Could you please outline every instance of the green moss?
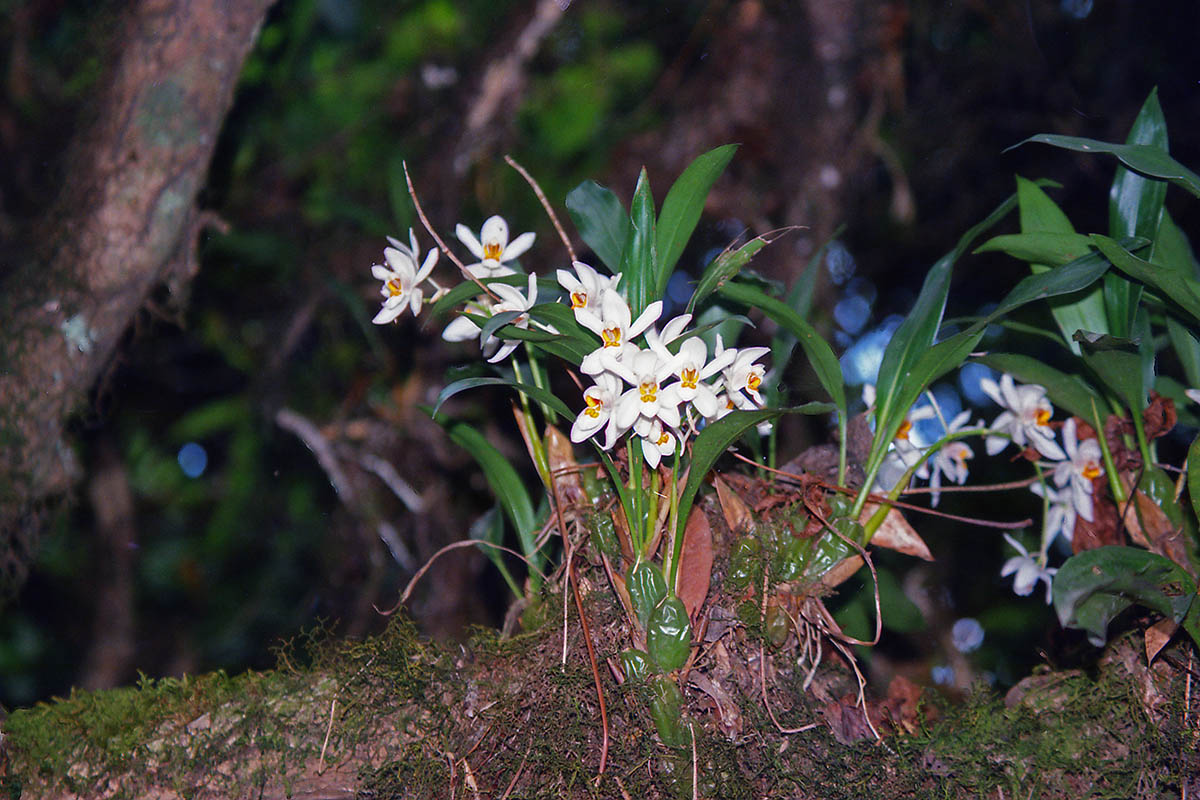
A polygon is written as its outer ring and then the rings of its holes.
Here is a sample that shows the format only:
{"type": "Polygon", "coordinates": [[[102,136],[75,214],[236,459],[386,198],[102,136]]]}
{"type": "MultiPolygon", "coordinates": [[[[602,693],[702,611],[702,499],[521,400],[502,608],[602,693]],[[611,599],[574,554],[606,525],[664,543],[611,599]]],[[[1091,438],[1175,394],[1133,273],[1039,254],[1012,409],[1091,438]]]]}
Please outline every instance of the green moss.
{"type": "MultiPolygon", "coordinates": [[[[661,744],[640,693],[609,681],[603,658],[620,650],[618,615],[604,596],[589,608],[605,678],[609,738],[606,775],[595,781],[602,741],[593,677],[577,623],[568,625],[568,660],[561,663],[562,629],[556,623],[508,640],[482,630],[465,647],[441,648],[419,638],[410,622],[397,618],[383,635],[359,643],[337,643],[320,630],[280,647],[277,670],[230,677],[221,672],[197,678],[142,680],[137,687],[96,693],[75,691],[66,699],[15,712],[5,724],[11,775],[6,791],[55,786],[86,794],[107,776],[123,776],[119,796],[136,797],[150,786],[176,785],[183,794],[224,765],[242,763],[252,751],[256,766],[221,788],[231,796],[248,796],[269,783],[291,785],[327,744],[327,764],[358,758],[360,792],[379,799],[447,796],[452,780],[460,792],[472,781],[480,795],[531,798],[691,798],[692,747],[672,751],[661,744]],[[386,736],[389,751],[364,758],[386,736]],[[335,725],[328,722],[337,697],[335,725]]],[[[759,697],[747,651],[757,654],[759,638],[727,641],[743,677],[720,677],[741,715],[741,730],[732,740],[719,733],[707,697],[685,686],[685,719],[695,730],[695,764],[701,796],[726,798],[995,797],[1177,797],[1190,745],[1182,723],[1182,680],[1165,684],[1162,705],[1147,713],[1136,658],[1111,662],[1093,676],[1080,672],[1043,675],[1012,709],[990,691],[980,690],[958,704],[928,699],[915,734],[847,745],[837,742],[825,724],[789,737],[778,733],[759,697]]],[[[781,652],[775,659],[771,704],[785,725],[822,718],[781,652]]],[[[850,675],[831,661],[822,668],[827,688],[850,675]]],[[[562,620],[557,599],[547,601],[547,619],[562,620]]]]}

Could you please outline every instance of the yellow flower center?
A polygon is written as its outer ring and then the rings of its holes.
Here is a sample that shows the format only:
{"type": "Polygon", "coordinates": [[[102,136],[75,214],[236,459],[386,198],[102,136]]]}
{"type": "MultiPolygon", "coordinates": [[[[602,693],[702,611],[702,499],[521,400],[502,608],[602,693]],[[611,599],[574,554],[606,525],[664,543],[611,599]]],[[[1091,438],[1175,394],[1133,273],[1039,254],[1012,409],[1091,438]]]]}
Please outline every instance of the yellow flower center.
{"type": "Polygon", "coordinates": [[[661,447],[667,445],[670,441],[670,435],[665,431],[663,431],[656,441],[655,444],[661,447]]]}
{"type": "Polygon", "coordinates": [[[599,417],[604,404],[602,399],[594,396],[585,395],[585,400],[588,406],[584,411],[585,414],[594,419],[599,417]]]}
{"type": "Polygon", "coordinates": [[[640,398],[642,402],[656,402],[657,398],[658,385],[657,382],[644,382],[639,385],[640,398]]]}
{"type": "Polygon", "coordinates": [[[575,292],[570,295],[572,310],[587,307],[587,294],[584,292],[575,292]]]}
{"type": "Polygon", "coordinates": [[[756,373],[752,373],[748,376],[746,384],[748,389],[753,392],[756,392],[761,384],[761,376],[756,373]]]}
{"type": "Polygon", "coordinates": [[[693,389],[697,388],[699,377],[699,372],[695,368],[687,367],[680,372],[681,385],[686,388],[693,389]]]}
{"type": "Polygon", "coordinates": [[[1051,415],[1050,411],[1046,409],[1038,409],[1035,414],[1035,421],[1038,426],[1048,426],[1051,415]]]}
{"type": "Polygon", "coordinates": [[[1081,473],[1083,477],[1089,480],[1099,477],[1102,473],[1102,471],[1098,464],[1094,462],[1088,462],[1082,470],[1081,473]]]}
{"type": "Polygon", "coordinates": [[[602,329],[602,338],[604,343],[603,347],[620,347],[622,343],[622,330],[618,327],[602,329]]]}
{"type": "Polygon", "coordinates": [[[490,242],[483,245],[484,256],[486,260],[494,260],[499,261],[503,253],[504,248],[499,242],[490,242]]]}
{"type": "Polygon", "coordinates": [[[901,423],[896,435],[896,439],[907,440],[913,424],[907,419],[901,423]]]}
{"type": "Polygon", "coordinates": [[[392,278],[386,283],[386,287],[388,290],[390,296],[397,296],[403,293],[403,288],[399,278],[392,278]]]}

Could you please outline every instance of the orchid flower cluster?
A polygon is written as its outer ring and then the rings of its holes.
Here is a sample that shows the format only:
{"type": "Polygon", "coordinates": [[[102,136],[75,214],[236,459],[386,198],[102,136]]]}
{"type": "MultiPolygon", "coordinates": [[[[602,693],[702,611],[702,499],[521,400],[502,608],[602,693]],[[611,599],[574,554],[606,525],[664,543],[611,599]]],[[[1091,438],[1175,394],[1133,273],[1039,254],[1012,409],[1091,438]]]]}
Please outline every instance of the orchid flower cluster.
{"type": "MultiPolygon", "coordinates": [[[[1003,374],[998,382],[985,377],[979,386],[1003,410],[988,428],[981,420],[972,428],[966,427],[971,412],[963,411],[947,423],[931,394],[929,403],[910,410],[895,439],[877,483],[878,489],[889,490],[911,469],[916,478],[930,481],[932,505],[937,506],[943,478],[962,486],[970,473],[967,463],[975,454],[959,437],[975,434],[983,435],[987,455],[997,455],[1011,443],[1023,449],[1030,448],[1046,461],[1038,463],[1039,474],[1046,468],[1051,478],[1031,483],[1030,490],[1043,499],[1045,508],[1041,548],[1033,554],[1008,533],[1003,536],[1018,553],[1003,564],[1001,576],[1015,575],[1014,590],[1020,596],[1030,595],[1039,580],[1045,582],[1047,604],[1051,599],[1052,581],[1057,569],[1047,566],[1049,549],[1059,535],[1070,543],[1078,517],[1094,522],[1093,479],[1104,476],[1101,447],[1095,438],[1079,440],[1076,420],[1073,416],[1061,424],[1061,445],[1056,427],[1051,421],[1054,411],[1043,386],[1033,384],[1017,385],[1010,374],[1003,374]],[[941,421],[944,437],[928,451],[911,440],[914,424],[935,417],[941,421]]],[[[870,405],[873,401],[873,387],[868,386],[863,397],[870,405]]]]}
{"type": "Polygon", "coordinates": [[[663,301],[654,301],[634,320],[628,303],[618,290],[620,275],[605,277],[583,262],[575,261],[575,275],[563,269],[557,272],[558,282],[567,290],[576,321],[598,337],[601,344],[584,358],[579,368],[596,383],[584,390],[585,407],[572,425],[571,440],[579,444],[604,430],[603,449],[608,450],[630,429],[640,439],[643,456],[653,470],[663,458],[675,454],[676,446],[703,421],[715,421],[734,409],[755,409],[764,406],[759,390],[765,369],[755,362],[770,349],[765,347],[725,348],[719,334],[712,359],[703,340],[685,330],[693,315],[678,315],[664,324],[661,332],[654,326],[662,314],[663,301]],[[634,343],[641,336],[644,346],[634,343]],[[678,344],[676,353],[669,347],[678,344]]]}
{"type": "MultiPolygon", "coordinates": [[[[594,437],[601,448],[608,451],[630,431],[638,440],[644,460],[653,470],[704,424],[721,418],[734,409],[759,409],[765,404],[759,390],[764,378],[764,366],[756,362],[769,351],[769,347],[727,348],[718,334],[711,359],[705,342],[688,327],[692,314],[678,315],[657,328],[663,309],[663,301],[653,301],[634,319],[630,305],[621,292],[621,274],[606,276],[582,261],[574,261],[573,272],[561,268],[555,273],[579,325],[596,336],[596,349],[584,357],[578,368],[594,382],[583,393],[584,407],[573,422],[569,438],[577,444],[594,437]]],[[[420,250],[411,230],[409,246],[391,238],[384,254],[388,266],[374,265],[371,273],[382,282],[383,307],[373,320],[377,325],[392,322],[408,307],[417,316],[425,299],[421,283],[430,281],[434,300],[446,291],[429,279],[439,253],[431,251],[418,269],[420,250]]],[[[509,242],[509,227],[501,216],[493,216],[485,222],[478,237],[464,225],[457,225],[456,236],[479,261],[465,267],[467,276],[477,281],[519,274],[510,263],[531,248],[535,234],[526,232],[509,242]]],[[[488,282],[487,291],[467,303],[465,310],[476,317],[490,317],[503,312],[518,312],[508,324],[527,330],[531,322],[528,312],[538,301],[537,275],[530,273],[526,291],[500,282],[488,282]]],[[[446,341],[468,341],[484,333],[472,317],[462,313],[443,330],[446,341]]],[[[480,343],[488,362],[497,363],[509,356],[521,343],[515,339],[502,340],[490,334],[480,343]]],[[[535,322],[541,329],[555,334],[554,327],[535,322]]]]}

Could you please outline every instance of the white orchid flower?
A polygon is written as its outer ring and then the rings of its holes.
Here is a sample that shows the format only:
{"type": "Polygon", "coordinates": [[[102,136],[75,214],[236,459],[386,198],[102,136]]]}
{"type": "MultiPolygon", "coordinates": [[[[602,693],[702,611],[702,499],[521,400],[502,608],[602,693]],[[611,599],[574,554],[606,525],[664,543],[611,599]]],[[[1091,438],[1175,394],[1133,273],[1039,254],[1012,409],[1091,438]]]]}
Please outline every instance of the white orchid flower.
{"type": "Polygon", "coordinates": [[[461,223],[456,226],[456,236],[480,262],[466,266],[468,274],[477,279],[500,277],[515,274],[515,270],[506,263],[522,256],[534,244],[535,234],[531,232],[523,233],[510,242],[508,225],[502,217],[497,215],[489,218],[484,222],[478,239],[471,230],[461,223]]]}
{"type": "Polygon", "coordinates": [[[1075,417],[1070,417],[1063,426],[1063,443],[1067,459],[1056,464],[1053,473],[1054,482],[1060,487],[1069,486],[1071,501],[1079,516],[1090,522],[1094,520],[1093,491],[1092,480],[1104,474],[1104,469],[1101,465],[1102,454],[1098,440],[1093,438],[1080,442],[1077,438],[1077,425],[1075,417]]]}
{"type": "Polygon", "coordinates": [[[596,384],[584,391],[585,408],[580,412],[571,428],[570,437],[572,442],[580,443],[594,435],[603,428],[605,432],[605,440],[602,447],[605,451],[611,449],[619,432],[613,414],[614,407],[623,387],[622,381],[617,377],[609,373],[600,373],[596,378],[596,384]]]}
{"type": "Polygon", "coordinates": [[[1030,489],[1034,494],[1044,498],[1046,507],[1043,528],[1043,551],[1047,551],[1056,537],[1061,534],[1069,543],[1072,539],[1078,514],[1069,492],[1065,491],[1060,492],[1040,482],[1031,485],[1030,489]]]}
{"type": "MultiPolygon", "coordinates": [[[[1021,447],[1032,446],[1045,457],[1054,460],[1061,460],[1067,457],[1055,440],[1055,434],[1049,423],[1053,409],[1042,386],[1034,384],[1016,386],[1011,375],[1003,374],[999,384],[985,377],[980,383],[980,387],[998,404],[1005,409],[992,424],[993,429],[1009,434],[1011,440],[1021,447]]],[[[1001,436],[988,436],[985,443],[986,450],[989,455],[995,455],[1007,446],[1008,440],[1001,436]]]]}
{"type": "Polygon", "coordinates": [[[674,454],[676,445],[676,436],[670,431],[665,428],[659,419],[647,420],[643,417],[639,419],[634,428],[635,433],[640,436],[643,456],[650,469],[657,469],[663,458],[674,454]]]}
{"type": "MultiPolygon", "coordinates": [[[[929,480],[931,489],[931,506],[936,506],[939,501],[943,475],[950,481],[962,486],[968,477],[969,470],[966,461],[974,456],[972,449],[961,441],[956,440],[948,443],[940,448],[916,473],[917,477],[929,480]]],[[[969,419],[970,411],[963,411],[946,426],[945,435],[961,432],[969,419]]]]}
{"type": "Polygon", "coordinates": [[[725,389],[728,396],[739,409],[754,410],[763,406],[764,402],[759,392],[759,388],[765,375],[765,368],[760,364],[754,363],[757,359],[770,352],[768,347],[750,347],[737,350],[736,355],[732,362],[723,372],[725,389]]]}
{"type": "Polygon", "coordinates": [[[678,428],[681,420],[679,408],[681,402],[677,383],[665,386],[661,383],[673,375],[671,360],[664,359],[652,350],[641,350],[634,356],[630,364],[616,364],[617,373],[633,386],[618,399],[615,411],[616,425],[623,430],[630,428],[640,419],[651,421],[658,419],[665,426],[673,429],[678,428]]]}
{"type": "MultiPolygon", "coordinates": [[[[529,323],[528,310],[536,303],[537,293],[537,276],[531,272],[528,277],[528,293],[523,295],[519,288],[500,283],[494,283],[490,287],[499,299],[492,309],[493,314],[508,312],[522,312],[507,324],[527,330],[529,323]]],[[[487,359],[490,363],[498,363],[514,351],[520,343],[520,340],[510,339],[503,341],[496,353],[487,359]]],[[[496,337],[492,336],[482,345],[485,352],[494,345],[496,337]]]]}
{"type": "Polygon", "coordinates": [[[414,317],[420,312],[424,298],[420,284],[427,279],[437,262],[439,253],[436,249],[430,251],[418,271],[419,250],[414,232],[410,229],[410,247],[389,236],[390,247],[384,249],[384,256],[388,266],[372,265],[372,275],[383,282],[380,292],[384,297],[383,307],[371,321],[376,324],[387,324],[400,316],[406,307],[411,308],[414,317]]]}
{"type": "Polygon", "coordinates": [[[620,274],[609,277],[603,276],[585,262],[574,261],[575,276],[563,269],[556,270],[557,281],[568,293],[572,310],[577,314],[582,309],[594,309],[599,306],[603,292],[607,289],[615,290],[621,276],[620,274]]]}
{"type": "Polygon", "coordinates": [[[662,356],[670,358],[673,372],[679,379],[679,397],[682,402],[691,402],[698,413],[705,418],[711,418],[720,411],[717,393],[706,381],[730,365],[736,356],[735,352],[727,350],[720,356],[710,361],[707,358],[707,347],[701,338],[692,337],[682,343],[677,354],[671,355],[660,342],[654,349],[662,356]]]}
{"type": "Polygon", "coordinates": [[[1013,589],[1016,594],[1022,596],[1030,595],[1039,579],[1046,583],[1046,603],[1050,604],[1052,597],[1052,581],[1057,569],[1044,567],[1044,555],[1040,554],[1036,559],[1015,539],[1005,532],[1004,537],[1008,542],[1020,555],[1009,558],[1001,568],[1001,578],[1015,573],[1013,589]]]}
{"type": "Polygon", "coordinates": [[[632,339],[646,331],[662,314],[662,301],[656,301],[648,305],[635,321],[631,319],[632,313],[627,302],[612,288],[602,291],[599,315],[589,306],[576,311],[576,320],[603,340],[599,348],[586,356],[581,363],[581,370],[584,374],[595,375],[603,371],[614,371],[614,365],[634,357],[641,350],[632,344],[632,339]]]}

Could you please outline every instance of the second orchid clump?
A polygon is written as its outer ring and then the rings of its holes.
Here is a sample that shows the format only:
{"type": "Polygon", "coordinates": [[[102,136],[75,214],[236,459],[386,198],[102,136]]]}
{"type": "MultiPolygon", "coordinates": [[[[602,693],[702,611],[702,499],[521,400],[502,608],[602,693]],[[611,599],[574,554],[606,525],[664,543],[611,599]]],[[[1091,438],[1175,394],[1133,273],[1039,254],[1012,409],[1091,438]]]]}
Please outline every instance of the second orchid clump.
{"type": "MultiPolygon", "coordinates": [[[[1100,443],[1096,438],[1080,439],[1077,420],[1074,416],[1061,423],[1051,422],[1054,410],[1042,385],[1016,383],[1010,374],[1002,374],[998,382],[984,377],[979,388],[1003,410],[988,427],[981,421],[968,428],[969,411],[963,411],[947,423],[933,394],[928,392],[928,402],[912,408],[900,428],[875,486],[881,492],[890,491],[906,477],[929,481],[932,506],[938,505],[943,479],[962,486],[970,473],[967,462],[975,453],[961,438],[969,436],[983,436],[987,455],[997,455],[1011,444],[1021,448],[1034,464],[1039,477],[1028,487],[1044,501],[1041,547],[1032,553],[1012,535],[1005,533],[1004,538],[1018,553],[1003,564],[1001,576],[1015,575],[1013,590],[1020,596],[1030,595],[1039,580],[1045,583],[1047,604],[1051,599],[1052,582],[1056,569],[1048,566],[1050,548],[1059,536],[1070,543],[1077,519],[1094,522],[1093,480],[1105,476],[1100,443]],[[916,424],[935,417],[941,424],[942,439],[926,449],[913,442],[913,429],[916,424]]],[[[868,385],[863,395],[868,405],[874,402],[874,387],[868,385]]]]}

